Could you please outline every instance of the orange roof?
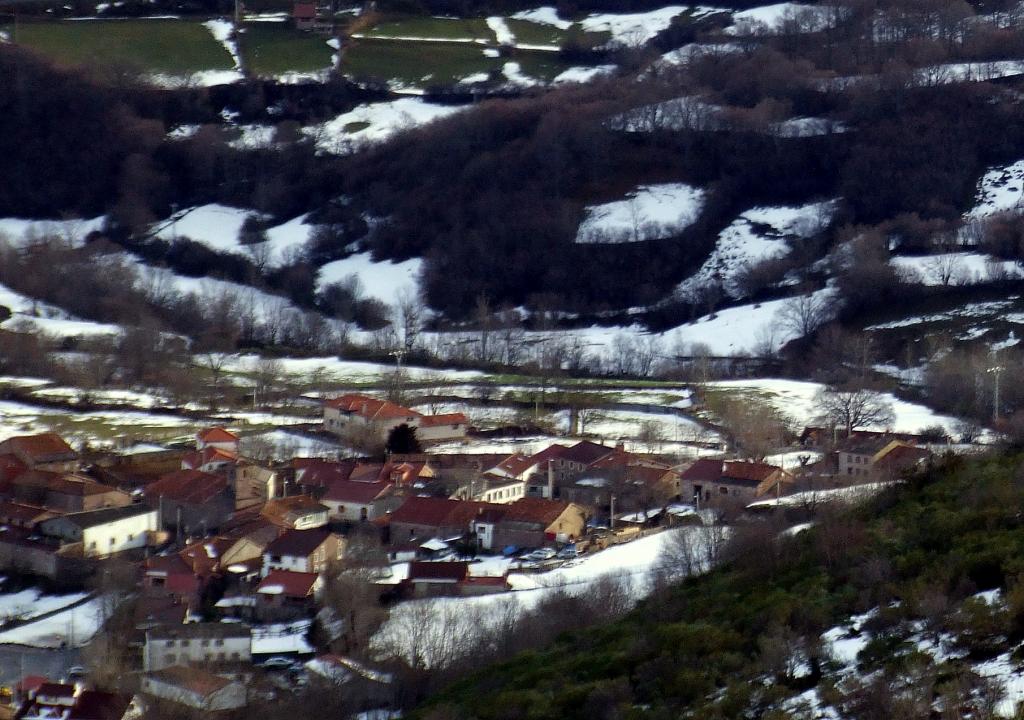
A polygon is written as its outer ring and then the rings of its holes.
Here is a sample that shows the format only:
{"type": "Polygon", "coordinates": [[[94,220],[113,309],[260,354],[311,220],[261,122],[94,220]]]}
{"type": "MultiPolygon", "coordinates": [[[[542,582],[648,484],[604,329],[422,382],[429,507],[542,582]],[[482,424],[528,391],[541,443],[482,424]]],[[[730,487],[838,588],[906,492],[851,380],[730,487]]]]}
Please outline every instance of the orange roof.
{"type": "Polygon", "coordinates": [[[468,424],[468,418],[462,413],[448,413],[450,414],[429,415],[421,416],[419,423],[421,427],[427,427],[445,425],[468,424]]]}
{"type": "Polygon", "coordinates": [[[380,420],[422,416],[417,411],[398,405],[389,401],[384,401],[360,394],[347,394],[336,398],[325,401],[325,405],[346,413],[358,415],[368,420],[380,420]]]}
{"type": "Polygon", "coordinates": [[[326,513],[329,509],[311,497],[302,494],[290,497],[277,499],[268,501],[262,509],[261,514],[272,522],[278,525],[290,526],[295,520],[304,515],[311,513],[326,513]]]}
{"type": "Polygon", "coordinates": [[[14,453],[28,458],[33,462],[47,462],[51,461],[77,458],[77,454],[57,433],[44,433],[36,435],[12,437],[1,443],[0,447],[5,447],[14,453]]]}
{"type": "Polygon", "coordinates": [[[238,443],[239,437],[222,427],[218,426],[217,427],[207,428],[202,430],[197,433],[197,438],[205,443],[222,443],[231,442],[238,443]]]}

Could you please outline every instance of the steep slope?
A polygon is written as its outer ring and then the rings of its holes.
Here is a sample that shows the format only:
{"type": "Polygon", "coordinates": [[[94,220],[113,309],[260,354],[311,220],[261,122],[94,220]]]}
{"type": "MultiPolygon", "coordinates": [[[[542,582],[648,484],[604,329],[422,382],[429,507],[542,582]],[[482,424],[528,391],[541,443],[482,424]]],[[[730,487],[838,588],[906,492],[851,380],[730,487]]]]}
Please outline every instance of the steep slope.
{"type": "Polygon", "coordinates": [[[974,717],[1010,716],[1019,697],[1018,664],[1024,632],[1024,596],[1018,584],[1024,529],[1019,509],[1024,493],[1019,481],[1022,456],[1007,454],[981,459],[948,458],[910,482],[891,488],[862,508],[844,513],[819,510],[810,530],[780,533],[778,525],[764,520],[737,529],[716,571],[659,592],[621,622],[559,637],[551,647],[484,670],[434,698],[416,717],[510,718],[845,717],[927,717],[936,708],[974,717]]]}

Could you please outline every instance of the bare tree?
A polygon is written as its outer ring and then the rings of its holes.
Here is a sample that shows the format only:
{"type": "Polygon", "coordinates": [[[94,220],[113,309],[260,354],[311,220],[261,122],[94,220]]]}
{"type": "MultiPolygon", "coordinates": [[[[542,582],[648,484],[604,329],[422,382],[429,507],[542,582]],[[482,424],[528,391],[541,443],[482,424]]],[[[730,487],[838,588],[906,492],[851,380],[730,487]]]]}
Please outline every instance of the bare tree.
{"type": "Polygon", "coordinates": [[[830,312],[828,303],[821,293],[806,293],[788,299],[778,311],[777,318],[783,327],[799,337],[804,337],[812,334],[830,318],[830,312]]]}
{"type": "Polygon", "coordinates": [[[855,388],[845,389],[831,387],[820,390],[815,397],[815,406],[829,424],[844,428],[848,436],[853,430],[867,426],[889,426],[894,422],[895,416],[892,405],[881,393],[865,388],[855,388]]]}
{"type": "Polygon", "coordinates": [[[407,352],[413,350],[418,343],[424,320],[425,310],[423,303],[413,292],[404,289],[398,293],[396,309],[396,325],[400,334],[402,345],[407,352]]]}

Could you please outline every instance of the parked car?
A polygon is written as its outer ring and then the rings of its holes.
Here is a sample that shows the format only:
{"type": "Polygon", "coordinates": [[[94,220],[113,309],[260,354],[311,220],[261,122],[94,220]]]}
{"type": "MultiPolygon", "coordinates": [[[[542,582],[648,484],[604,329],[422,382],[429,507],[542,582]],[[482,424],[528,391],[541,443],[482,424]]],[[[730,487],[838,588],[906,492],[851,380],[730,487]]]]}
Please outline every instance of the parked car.
{"type": "Polygon", "coordinates": [[[578,557],[579,553],[575,544],[571,544],[563,547],[556,554],[557,559],[574,559],[578,557]]]}
{"type": "Polygon", "coordinates": [[[551,548],[539,548],[525,556],[524,559],[534,561],[541,562],[549,560],[556,556],[556,551],[551,548]]]}
{"type": "Polygon", "coordinates": [[[294,662],[286,657],[275,656],[268,659],[261,664],[263,668],[271,670],[288,670],[292,668],[294,664],[294,662]]]}

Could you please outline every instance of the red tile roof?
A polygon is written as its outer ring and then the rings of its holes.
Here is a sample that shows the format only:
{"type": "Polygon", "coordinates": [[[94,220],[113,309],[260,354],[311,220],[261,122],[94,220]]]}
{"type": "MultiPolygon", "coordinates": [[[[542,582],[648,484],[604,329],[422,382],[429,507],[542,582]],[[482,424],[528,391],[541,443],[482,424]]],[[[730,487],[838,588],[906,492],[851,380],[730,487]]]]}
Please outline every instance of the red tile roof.
{"type": "Polygon", "coordinates": [[[468,419],[464,413],[451,413],[449,414],[425,415],[420,417],[419,424],[423,427],[429,427],[447,425],[468,424],[468,419]]]}
{"type": "Polygon", "coordinates": [[[32,463],[40,463],[64,460],[69,460],[77,458],[77,454],[57,433],[45,433],[36,435],[11,437],[0,445],[13,452],[28,458],[32,463]]]}
{"type": "Polygon", "coordinates": [[[27,469],[27,465],[12,453],[0,454],[0,481],[10,480],[16,477],[27,469]]]}
{"type": "Polygon", "coordinates": [[[273,570],[257,585],[256,592],[262,594],[283,594],[290,597],[305,598],[313,594],[315,585],[319,574],[279,570],[273,570]]]}
{"type": "Polygon", "coordinates": [[[222,427],[218,427],[207,428],[202,430],[197,433],[197,438],[204,443],[236,443],[240,440],[238,436],[222,427]]]}
{"type": "Polygon", "coordinates": [[[419,412],[396,404],[389,401],[384,401],[360,394],[349,394],[325,401],[325,405],[339,410],[346,413],[358,415],[368,420],[398,419],[409,417],[421,417],[419,412]]]}
{"type": "Polygon", "coordinates": [[[308,495],[297,495],[291,497],[275,499],[267,502],[261,510],[261,514],[272,522],[280,526],[289,526],[303,516],[315,513],[326,513],[329,509],[308,495]]]}
{"type": "Polygon", "coordinates": [[[350,503],[367,505],[393,487],[392,483],[375,482],[371,483],[346,480],[336,480],[328,489],[323,499],[334,502],[350,503]]]}
{"type": "Polygon", "coordinates": [[[266,546],[264,552],[268,554],[296,557],[307,557],[323,544],[332,534],[329,530],[321,528],[305,530],[289,530],[266,546]]]}
{"type": "Polygon", "coordinates": [[[593,462],[613,451],[613,449],[599,444],[584,440],[570,447],[558,457],[565,460],[589,466],[593,462]]]}
{"type": "Polygon", "coordinates": [[[481,511],[488,507],[487,503],[472,501],[461,501],[430,497],[409,497],[388,518],[390,522],[405,523],[437,528],[468,527],[469,522],[481,511]]]}
{"type": "Polygon", "coordinates": [[[723,464],[722,479],[758,484],[766,479],[774,473],[780,470],[778,467],[758,462],[728,461],[723,464]]]}
{"type": "Polygon", "coordinates": [[[179,470],[162,476],[156,481],[146,486],[144,492],[146,497],[154,500],[163,497],[180,503],[200,505],[211,501],[216,497],[227,490],[228,482],[226,478],[196,470],[179,470]]]}
{"type": "Polygon", "coordinates": [[[702,458],[695,461],[685,470],[681,474],[681,479],[690,482],[711,482],[718,481],[722,475],[723,461],[716,459],[712,459],[702,458]]]}
{"type": "Polygon", "coordinates": [[[502,521],[537,523],[546,528],[558,519],[565,511],[571,503],[538,498],[522,498],[510,504],[500,505],[495,509],[502,514],[502,521]]]}
{"type": "Polygon", "coordinates": [[[337,480],[345,480],[349,478],[356,466],[354,461],[333,462],[317,459],[298,459],[293,461],[292,465],[296,470],[296,480],[307,487],[328,487],[337,480]]]}
{"type": "Polygon", "coordinates": [[[162,683],[186,690],[205,698],[229,685],[233,681],[193,667],[173,666],[147,674],[149,677],[162,683]]]}

